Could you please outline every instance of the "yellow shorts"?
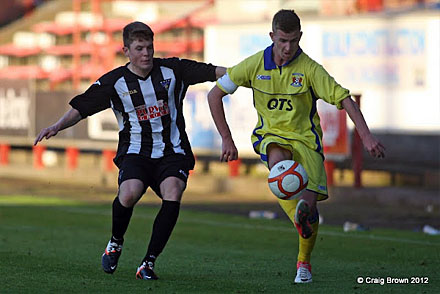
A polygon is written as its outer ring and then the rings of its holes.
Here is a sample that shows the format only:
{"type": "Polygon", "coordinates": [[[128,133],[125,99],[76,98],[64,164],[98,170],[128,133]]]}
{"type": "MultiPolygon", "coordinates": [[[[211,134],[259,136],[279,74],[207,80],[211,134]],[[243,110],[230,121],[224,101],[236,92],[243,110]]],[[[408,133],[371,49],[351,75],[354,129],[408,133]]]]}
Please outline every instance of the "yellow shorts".
{"type": "Polygon", "coordinates": [[[324,200],[328,198],[327,183],[325,168],[324,167],[323,156],[319,153],[307,147],[302,142],[295,140],[290,140],[275,136],[266,135],[260,143],[255,148],[264,164],[268,167],[267,156],[267,146],[272,143],[274,143],[286,149],[290,150],[293,155],[292,159],[300,163],[305,169],[308,175],[309,182],[308,183],[307,190],[309,190],[318,193],[318,201],[324,200]]]}

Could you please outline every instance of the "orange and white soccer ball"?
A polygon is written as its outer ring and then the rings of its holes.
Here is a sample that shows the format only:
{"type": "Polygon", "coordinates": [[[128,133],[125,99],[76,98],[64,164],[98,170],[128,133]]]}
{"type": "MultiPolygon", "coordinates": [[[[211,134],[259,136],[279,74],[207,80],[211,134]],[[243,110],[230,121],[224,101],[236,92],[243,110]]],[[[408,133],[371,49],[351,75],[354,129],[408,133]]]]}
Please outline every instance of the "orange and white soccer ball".
{"type": "Polygon", "coordinates": [[[279,162],[273,166],[269,173],[268,180],[269,187],[273,194],[279,198],[285,200],[291,200],[296,198],[300,196],[300,195],[307,186],[308,182],[308,176],[303,166],[297,162],[290,160],[285,160],[279,162]]]}

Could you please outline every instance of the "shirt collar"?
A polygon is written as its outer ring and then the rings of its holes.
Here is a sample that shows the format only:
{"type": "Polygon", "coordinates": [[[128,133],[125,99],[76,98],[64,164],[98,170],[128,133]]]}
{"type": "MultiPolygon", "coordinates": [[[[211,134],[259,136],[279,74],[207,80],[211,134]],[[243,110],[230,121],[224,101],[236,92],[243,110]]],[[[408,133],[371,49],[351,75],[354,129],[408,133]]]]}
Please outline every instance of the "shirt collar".
{"type": "MultiPolygon", "coordinates": [[[[153,67],[150,71],[147,75],[147,76],[144,77],[140,76],[137,74],[131,71],[128,67],[128,66],[130,63],[129,61],[127,64],[126,62],[125,68],[128,73],[132,76],[135,77],[140,80],[146,80],[150,77],[153,70],[153,67]]],[[[154,68],[154,65],[153,66],[154,68]]]]}
{"type": "MultiPolygon", "coordinates": [[[[264,50],[264,66],[265,70],[270,70],[278,68],[273,59],[272,54],[274,44],[272,42],[272,45],[271,45],[264,50]]],[[[283,67],[289,64],[295,59],[303,52],[301,48],[298,48],[297,52],[294,55],[291,60],[287,61],[286,63],[282,65],[283,67]]]]}

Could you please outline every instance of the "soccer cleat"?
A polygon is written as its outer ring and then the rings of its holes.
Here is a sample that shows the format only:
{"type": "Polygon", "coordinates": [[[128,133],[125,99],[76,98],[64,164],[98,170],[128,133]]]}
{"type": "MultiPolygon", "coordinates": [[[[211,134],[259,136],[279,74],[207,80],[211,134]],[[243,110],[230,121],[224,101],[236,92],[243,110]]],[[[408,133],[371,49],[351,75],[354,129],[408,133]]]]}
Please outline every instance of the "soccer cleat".
{"type": "Polygon", "coordinates": [[[121,254],[122,250],[122,244],[117,244],[116,242],[112,242],[112,240],[110,240],[102,256],[102,265],[103,269],[106,273],[113,274],[116,269],[118,262],[118,260],[121,254]]]}
{"type": "Polygon", "coordinates": [[[310,208],[308,204],[305,200],[301,199],[298,203],[296,207],[296,210],[294,220],[295,227],[296,227],[298,232],[301,236],[302,238],[307,239],[311,237],[313,233],[313,229],[309,221],[310,212],[310,208]]]}
{"type": "Polygon", "coordinates": [[[136,274],[136,279],[151,280],[157,280],[158,278],[158,276],[154,273],[153,268],[154,270],[154,264],[151,262],[143,262],[138,268],[136,274]]]}
{"type": "Polygon", "coordinates": [[[311,263],[298,261],[297,264],[297,274],[295,278],[295,283],[308,283],[312,282],[311,265],[311,263]]]}

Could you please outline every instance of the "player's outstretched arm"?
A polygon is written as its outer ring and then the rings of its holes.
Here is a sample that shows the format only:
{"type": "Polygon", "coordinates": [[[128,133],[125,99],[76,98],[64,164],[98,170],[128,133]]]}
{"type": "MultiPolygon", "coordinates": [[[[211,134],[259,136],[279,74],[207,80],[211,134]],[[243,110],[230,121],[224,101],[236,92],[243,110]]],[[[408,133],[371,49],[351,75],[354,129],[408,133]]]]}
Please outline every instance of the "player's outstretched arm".
{"type": "Polygon", "coordinates": [[[218,79],[224,75],[225,73],[226,75],[226,69],[225,67],[217,66],[215,71],[216,75],[216,79],[218,79]]]}
{"type": "Polygon", "coordinates": [[[48,139],[53,136],[54,136],[60,131],[74,125],[82,119],[82,118],[78,110],[72,108],[64,114],[59,120],[59,121],[52,125],[46,128],[42,129],[36,138],[34,142],[34,146],[44,138],[48,139]]]}
{"type": "Polygon", "coordinates": [[[210,111],[217,129],[222,139],[222,153],[220,159],[222,161],[230,161],[238,159],[238,151],[232,138],[231,132],[229,127],[226,121],[222,99],[226,94],[216,84],[211,90],[208,94],[208,102],[210,109],[210,111]]]}
{"type": "Polygon", "coordinates": [[[378,158],[383,158],[385,155],[385,147],[381,144],[379,140],[372,135],[362,114],[358,106],[351,98],[352,97],[347,97],[342,101],[342,105],[350,117],[354,124],[362,140],[364,146],[371,156],[378,158]]]}

